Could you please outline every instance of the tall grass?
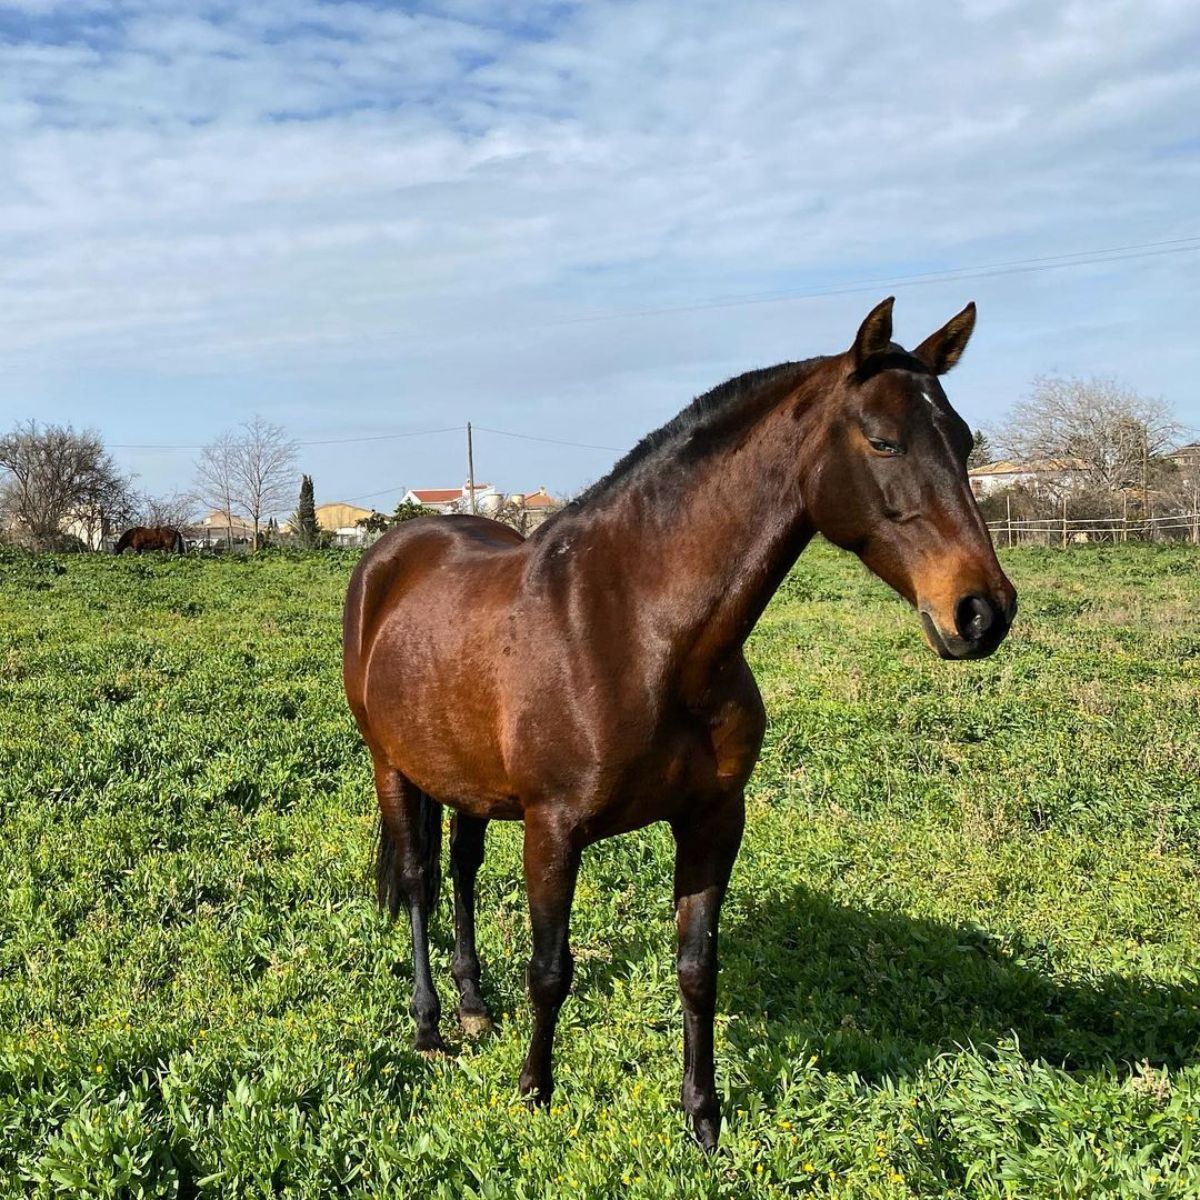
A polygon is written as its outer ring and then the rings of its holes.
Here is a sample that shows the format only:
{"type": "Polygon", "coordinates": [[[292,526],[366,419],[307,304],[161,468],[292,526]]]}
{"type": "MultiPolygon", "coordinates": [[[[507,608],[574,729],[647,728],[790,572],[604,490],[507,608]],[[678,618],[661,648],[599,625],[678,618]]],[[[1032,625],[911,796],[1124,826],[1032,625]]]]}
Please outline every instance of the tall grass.
{"type": "MultiPolygon", "coordinates": [[[[479,890],[484,989],[501,1022],[494,1038],[433,1063],[410,1051],[408,938],[376,917],[366,879],[372,809],[368,762],[340,696],[338,607],[353,559],[337,553],[218,560],[0,559],[0,1196],[635,1196],[1056,1197],[1200,1195],[1195,1129],[1200,1109],[1200,559],[1191,549],[1131,546],[1073,552],[1012,551],[1005,564],[1021,591],[1020,621],[1000,654],[980,664],[942,664],[923,647],[914,615],[848,559],[818,546],[802,557],[749,647],[771,717],[767,743],[751,788],[749,829],[723,922],[718,1067],[728,1117],[721,1154],[709,1162],[687,1141],[678,1109],[680,1014],[673,975],[670,837],[660,828],[598,845],[586,854],[573,925],[578,971],[560,1028],[555,1109],[530,1116],[514,1094],[530,1020],[521,982],[528,948],[517,826],[493,826],[479,890]]],[[[452,1011],[445,904],[433,955],[447,1010],[452,1011]]]]}

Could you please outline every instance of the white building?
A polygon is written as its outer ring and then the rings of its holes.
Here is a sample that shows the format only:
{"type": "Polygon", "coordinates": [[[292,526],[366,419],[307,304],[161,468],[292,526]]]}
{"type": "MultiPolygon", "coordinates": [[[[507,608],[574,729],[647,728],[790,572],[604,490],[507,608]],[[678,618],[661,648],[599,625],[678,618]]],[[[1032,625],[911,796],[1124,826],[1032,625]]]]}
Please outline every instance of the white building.
{"type": "Polygon", "coordinates": [[[1030,486],[1041,485],[1058,487],[1071,486],[1085,478],[1085,464],[1076,459],[1041,459],[1021,463],[1004,460],[971,469],[968,473],[972,493],[977,497],[982,497],[1016,486],[1030,486]]]}
{"type": "MultiPolygon", "coordinates": [[[[458,512],[470,512],[470,489],[467,483],[460,488],[409,489],[402,498],[402,503],[410,503],[422,506],[443,514],[458,512]]],[[[491,484],[477,482],[474,487],[475,497],[475,511],[482,515],[489,515],[497,511],[503,502],[503,497],[491,484]]]]}

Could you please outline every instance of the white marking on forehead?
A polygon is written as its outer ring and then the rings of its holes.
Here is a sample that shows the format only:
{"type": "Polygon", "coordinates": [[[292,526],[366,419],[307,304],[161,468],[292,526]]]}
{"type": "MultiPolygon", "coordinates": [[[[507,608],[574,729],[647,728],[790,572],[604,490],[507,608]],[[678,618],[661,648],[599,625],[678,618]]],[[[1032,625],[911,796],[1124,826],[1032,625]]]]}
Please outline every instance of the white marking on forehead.
{"type": "Polygon", "coordinates": [[[919,391],[928,404],[936,410],[938,408],[938,404],[928,381],[922,380],[919,386],[919,391]]]}

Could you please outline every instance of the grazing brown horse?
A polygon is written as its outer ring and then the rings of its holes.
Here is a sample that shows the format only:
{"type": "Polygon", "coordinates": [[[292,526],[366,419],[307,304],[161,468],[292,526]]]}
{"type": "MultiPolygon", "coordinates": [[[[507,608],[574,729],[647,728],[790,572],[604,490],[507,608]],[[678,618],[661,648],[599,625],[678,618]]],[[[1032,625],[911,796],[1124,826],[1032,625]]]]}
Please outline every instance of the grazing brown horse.
{"type": "Polygon", "coordinates": [[[747,373],[707,393],[635,448],[609,475],[527,538],[484,518],[456,516],[414,520],[384,537],[363,556],[350,583],[344,614],[344,680],[348,701],[372,756],[382,824],[376,869],[379,901],[395,916],[406,907],[413,935],[415,1045],[440,1050],[439,1002],[430,974],[426,925],[438,891],[442,804],[452,809],[450,855],[457,929],[452,971],[460,992],[459,1018],[468,1034],[488,1028],[474,934],[474,887],[490,819],[524,820],[524,866],[534,947],[527,972],[535,1025],[519,1088],[535,1102],[550,1101],[553,1030],[573,976],[567,929],[581,853],[591,842],[667,820],[676,840],[677,969],[684,1010],[683,1104],[704,1147],[715,1147],[721,1122],[713,1066],[718,914],[744,826],[743,789],[759,754],[765,723],[763,704],[741,648],[772,594],[815,533],[852,552],[918,610],[928,644],[945,659],[980,658],[1001,644],[1016,610],[1016,593],[1000,567],[964,470],[973,439],[937,381],[960,358],[975,322],[972,304],[910,353],[891,341],[891,298],[867,316],[849,352],[747,373]]]}
{"type": "Polygon", "coordinates": [[[120,537],[114,548],[114,553],[119,555],[129,549],[138,554],[157,551],[184,554],[184,542],[181,533],[173,527],[161,526],[159,527],[132,527],[120,537]]]}

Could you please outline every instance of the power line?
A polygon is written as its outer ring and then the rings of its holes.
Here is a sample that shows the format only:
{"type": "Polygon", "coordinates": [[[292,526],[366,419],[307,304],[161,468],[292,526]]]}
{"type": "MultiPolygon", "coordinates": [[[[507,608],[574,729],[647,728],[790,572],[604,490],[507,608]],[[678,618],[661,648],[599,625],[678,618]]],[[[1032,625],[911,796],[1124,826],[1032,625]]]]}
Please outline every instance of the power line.
{"type": "Polygon", "coordinates": [[[1200,251],[1200,235],[1167,241],[1145,243],[971,267],[951,268],[916,274],[862,281],[839,287],[807,291],[791,290],[753,294],[692,304],[601,313],[541,323],[541,327],[569,326],[659,315],[694,312],[865,293],[884,287],[918,286],[1007,275],[1057,270],[1074,267],[1172,255],[1200,251]]]}
{"type": "MultiPolygon", "coordinates": [[[[618,453],[622,453],[626,448],[570,441],[495,429],[473,425],[474,430],[512,438],[563,446],[599,450],[618,453]]],[[[373,492],[351,497],[342,502],[348,503],[375,498],[403,490],[403,484],[373,492]]]]}
{"type": "MultiPolygon", "coordinates": [[[[896,288],[1055,270],[1200,251],[1200,234],[1187,237],[1073,252],[967,267],[955,268],[862,281],[839,287],[807,291],[782,291],[746,295],[688,305],[668,306],[597,314],[542,323],[546,327],[613,321],[627,318],[693,312],[856,294],[884,287],[896,288]]],[[[461,426],[348,438],[299,441],[299,447],[357,444],[461,432],[461,426]]],[[[511,438],[561,446],[620,453],[624,447],[579,442],[477,426],[480,431],[511,438]]],[[[110,443],[112,449],[137,450],[199,451],[204,447],[193,445],[110,443]]],[[[390,488],[356,497],[365,500],[397,490],[390,488]]]]}
{"type": "Polygon", "coordinates": [[[618,447],[563,440],[494,429],[475,425],[476,430],[512,438],[564,446],[616,452],[622,452],[628,447],[618,447]]]}
{"type": "MultiPolygon", "coordinates": [[[[380,441],[412,437],[428,436],[461,431],[460,425],[436,429],[372,435],[350,438],[300,441],[295,444],[301,447],[335,445],[380,441]]],[[[131,444],[109,443],[110,449],[200,451],[204,446],[194,445],[149,444],[131,444]]]]}
{"type": "Polygon", "coordinates": [[[391,487],[374,492],[346,498],[342,503],[353,503],[362,500],[370,499],[389,494],[398,491],[404,490],[402,483],[391,487]]]}
{"type": "MultiPolygon", "coordinates": [[[[352,438],[300,441],[295,444],[302,447],[337,445],[383,441],[400,438],[427,436],[462,432],[462,425],[436,429],[390,434],[379,434],[352,438]]],[[[473,426],[476,430],[506,437],[571,447],[616,452],[621,452],[626,448],[620,447],[571,441],[477,426],[473,426]]],[[[198,451],[205,447],[189,445],[108,443],[111,449],[198,451]]]]}
{"type": "Polygon", "coordinates": [[[431,430],[415,431],[392,434],[373,435],[353,438],[310,441],[298,442],[300,446],[336,445],[365,442],[371,442],[402,438],[461,432],[461,426],[454,426],[431,430]]]}

